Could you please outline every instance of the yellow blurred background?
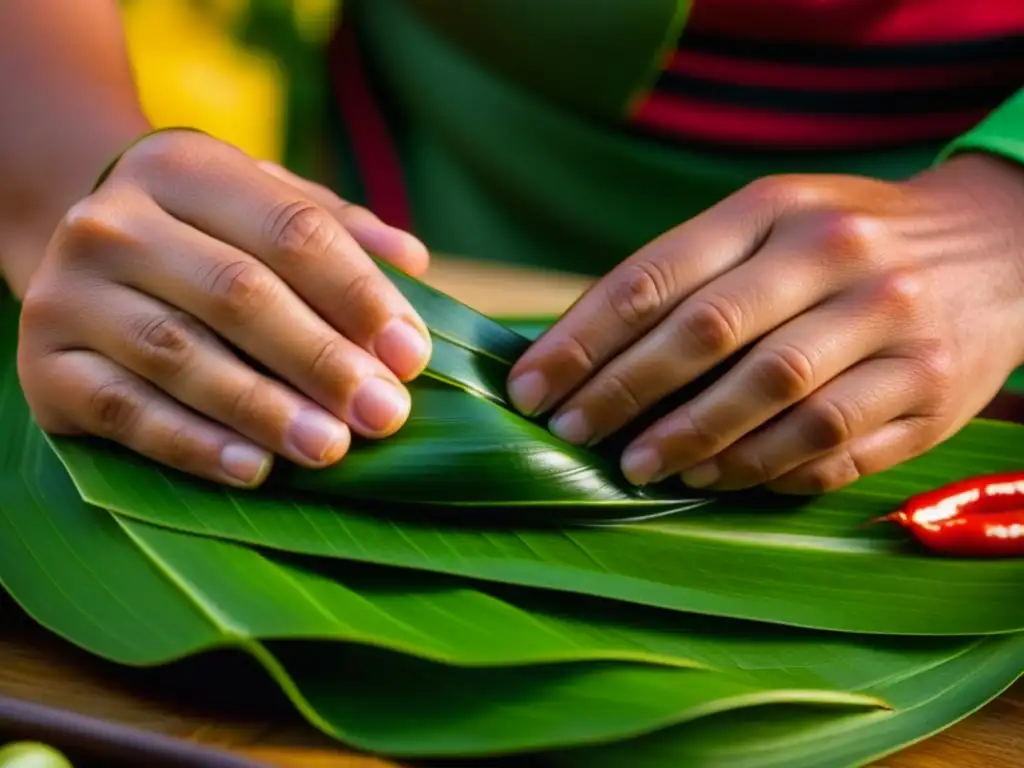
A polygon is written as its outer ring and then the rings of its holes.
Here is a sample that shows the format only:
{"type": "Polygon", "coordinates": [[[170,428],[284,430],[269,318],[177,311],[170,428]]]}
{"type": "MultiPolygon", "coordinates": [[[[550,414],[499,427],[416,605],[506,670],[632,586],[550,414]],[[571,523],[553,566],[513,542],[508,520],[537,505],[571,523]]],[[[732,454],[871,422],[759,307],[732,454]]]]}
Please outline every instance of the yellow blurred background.
{"type": "Polygon", "coordinates": [[[144,109],[156,126],[191,125],[235,144],[256,157],[281,162],[286,161],[288,132],[302,129],[304,113],[315,113],[308,87],[304,99],[295,99],[295,85],[322,61],[322,49],[340,6],[340,0],[122,0],[128,45],[144,109]]]}

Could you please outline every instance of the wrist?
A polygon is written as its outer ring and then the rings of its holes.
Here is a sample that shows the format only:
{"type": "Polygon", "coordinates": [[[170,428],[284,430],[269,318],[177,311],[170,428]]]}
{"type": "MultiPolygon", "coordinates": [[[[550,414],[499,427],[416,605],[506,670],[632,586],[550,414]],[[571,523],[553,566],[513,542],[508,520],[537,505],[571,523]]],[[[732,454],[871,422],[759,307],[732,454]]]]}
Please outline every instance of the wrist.
{"type": "Polygon", "coordinates": [[[114,157],[142,133],[152,129],[151,123],[133,106],[118,113],[109,112],[57,129],[44,129],[45,139],[26,141],[18,156],[5,157],[0,151],[0,262],[5,280],[19,299],[23,296],[29,280],[42,258],[51,235],[65,212],[77,201],[90,194],[98,176],[114,157]]]}
{"type": "MultiPolygon", "coordinates": [[[[949,207],[942,206],[948,213],[951,237],[962,235],[967,226],[993,250],[1004,255],[1011,269],[991,275],[991,279],[1002,282],[1008,274],[1012,277],[1002,286],[1003,293],[1018,307],[1015,316],[1020,319],[1006,336],[1013,347],[1013,367],[1024,365],[1024,164],[998,154],[981,151],[965,151],[951,156],[929,170],[910,180],[909,185],[948,201],[949,207]],[[966,222],[964,228],[958,228],[958,220],[966,222]]],[[[985,279],[989,275],[981,274],[978,278],[985,279]]]]}

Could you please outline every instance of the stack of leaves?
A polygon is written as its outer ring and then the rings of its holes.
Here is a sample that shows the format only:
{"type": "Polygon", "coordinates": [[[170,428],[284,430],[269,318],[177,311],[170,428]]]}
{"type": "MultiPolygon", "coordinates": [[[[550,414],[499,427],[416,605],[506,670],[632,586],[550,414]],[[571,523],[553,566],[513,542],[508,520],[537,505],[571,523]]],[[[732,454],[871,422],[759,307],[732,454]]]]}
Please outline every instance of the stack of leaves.
{"type": "Polygon", "coordinates": [[[98,441],[49,438],[34,425],[17,382],[14,352],[18,307],[8,296],[2,302],[0,337],[5,340],[0,401],[0,582],[39,623],[93,653],[127,665],[158,665],[215,648],[233,647],[255,658],[311,723],[345,744],[396,758],[467,758],[473,766],[490,757],[531,755],[549,766],[819,767],[861,765],[945,728],[1000,694],[1024,671],[1024,570],[1018,561],[964,561],[929,557],[888,526],[861,527],[911,494],[969,475],[1010,469],[1024,441],[1024,427],[978,421],[926,456],[824,498],[787,500],[755,493],[696,499],[684,490],[639,491],[625,483],[607,456],[566,445],[508,408],[503,385],[509,366],[529,341],[522,335],[398,273],[391,274],[432,328],[435,351],[428,372],[411,386],[414,410],[405,428],[387,441],[358,443],[338,466],[321,472],[281,466],[261,491],[235,491],[190,478],[98,441]]]}

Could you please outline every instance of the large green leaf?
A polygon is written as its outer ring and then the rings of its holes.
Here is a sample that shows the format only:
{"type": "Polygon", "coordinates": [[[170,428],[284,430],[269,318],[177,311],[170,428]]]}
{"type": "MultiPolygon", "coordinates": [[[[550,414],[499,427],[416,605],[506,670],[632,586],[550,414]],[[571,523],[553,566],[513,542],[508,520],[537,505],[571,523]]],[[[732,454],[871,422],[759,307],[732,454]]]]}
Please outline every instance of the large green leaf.
{"type": "Polygon", "coordinates": [[[290,551],[454,574],[488,580],[588,594],[677,610],[840,631],[891,634],[979,634],[1024,629],[1024,603],[1019,598],[1024,572],[1016,561],[964,561],[927,556],[905,542],[902,533],[880,526],[862,530],[864,520],[893,509],[908,495],[966,475],[1012,468],[1024,436],[1024,428],[978,421],[927,455],[840,492],[810,500],[792,501],[744,494],[669,519],[608,527],[549,529],[456,526],[358,510],[352,506],[234,491],[193,480],[122,452],[80,441],[56,440],[56,447],[85,498],[93,504],[163,526],[290,551]]]}
{"type": "MultiPolygon", "coordinates": [[[[80,501],[63,470],[38,434],[29,438],[15,478],[33,493],[20,506],[11,501],[4,505],[4,519],[14,535],[0,543],[11,548],[2,570],[16,595],[28,593],[39,583],[38,563],[24,557],[25,550],[54,549],[48,537],[88,544],[88,551],[127,552],[134,549],[187,592],[196,591],[212,604],[229,607],[248,636],[263,638],[332,638],[375,645],[437,661],[466,665],[516,665],[589,660],[618,660],[723,670],[765,685],[857,691],[890,674],[900,674],[910,665],[929,665],[971,642],[960,638],[910,638],[848,635],[749,623],[517,588],[483,591],[470,582],[438,574],[414,572],[343,561],[301,559],[272,551],[260,551],[221,540],[185,535],[115,515],[116,527],[107,522],[105,513],[80,501]]],[[[142,637],[135,651],[140,662],[155,660],[142,637]]],[[[115,568],[120,574],[130,569],[133,556],[125,554],[115,568]]],[[[102,649],[100,637],[86,643],[106,655],[131,660],[102,649]]],[[[72,580],[75,585],[89,581],[87,572],[72,580]]]]}
{"type": "Polygon", "coordinates": [[[549,756],[545,764],[568,768],[598,768],[682,766],[689,768],[842,768],[867,764],[932,735],[966,717],[1005,691],[1024,672],[1024,634],[988,638],[921,675],[883,680],[871,689],[896,705],[892,711],[863,713],[837,713],[796,706],[771,706],[718,715],[641,738],[589,749],[573,750],[549,756]]]}
{"type": "MultiPolygon", "coordinates": [[[[416,582],[409,574],[366,573],[334,564],[326,571],[263,555],[239,545],[174,532],[116,517],[81,502],[40,439],[0,476],[0,582],[35,619],[81,646],[122,663],[156,664],[214,647],[238,647],[261,661],[312,723],[354,746],[395,755],[463,755],[496,754],[627,737],[727,709],[789,701],[831,706],[878,706],[878,699],[842,690],[788,687],[786,664],[800,664],[800,647],[812,645],[809,637],[787,649],[784,639],[723,635],[719,658],[733,662],[728,672],[681,668],[695,662],[665,652],[639,651],[658,631],[611,625],[607,633],[568,614],[538,615],[444,580],[416,582]],[[475,664],[507,663],[514,657],[535,662],[558,658],[602,658],[602,643],[608,656],[647,656],[681,667],[595,661],[494,669],[447,666],[372,646],[385,646],[424,656],[475,664]],[[441,689],[450,694],[425,708],[423,693],[441,689]],[[322,642],[266,644],[266,639],[315,638],[322,642]],[[473,609],[481,607],[485,624],[473,630],[473,609]],[[781,663],[766,663],[774,651],[781,663]]],[[[924,646],[902,656],[883,647],[861,655],[859,685],[868,685],[885,669],[901,675],[928,667],[957,650],[955,641],[924,646]]],[[[810,657],[840,668],[832,674],[849,679],[858,651],[849,643],[846,651],[813,649],[810,657]]],[[[686,649],[687,637],[664,632],[661,645],[686,649]]],[[[788,680],[815,678],[798,669],[788,680]]]]}

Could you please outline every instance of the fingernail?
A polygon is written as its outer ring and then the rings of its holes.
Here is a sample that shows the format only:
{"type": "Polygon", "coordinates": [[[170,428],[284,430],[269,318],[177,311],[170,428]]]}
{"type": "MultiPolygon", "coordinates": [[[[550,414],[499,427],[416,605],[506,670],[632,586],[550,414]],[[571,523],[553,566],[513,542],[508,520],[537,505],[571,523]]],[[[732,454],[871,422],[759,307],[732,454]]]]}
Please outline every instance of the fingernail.
{"type": "Polygon", "coordinates": [[[326,414],[310,410],[299,412],[293,421],[288,434],[289,446],[316,464],[331,464],[338,460],[348,449],[351,437],[348,428],[341,422],[326,414]]]}
{"type": "Polygon", "coordinates": [[[702,488],[716,483],[720,479],[721,474],[716,462],[712,461],[706,461],[698,464],[685,471],[681,475],[682,482],[688,486],[696,488],[702,488]]]}
{"type": "Polygon", "coordinates": [[[566,413],[558,415],[550,421],[549,428],[552,433],[566,442],[577,445],[587,444],[590,440],[593,432],[585,416],[579,409],[574,409],[566,413]]]}
{"type": "Polygon", "coordinates": [[[508,393],[514,407],[525,415],[532,416],[539,412],[548,394],[548,387],[544,375],[535,371],[529,371],[512,379],[508,386],[508,393]]]}
{"type": "Polygon", "coordinates": [[[262,482],[270,471],[272,459],[269,453],[250,445],[239,443],[227,444],[222,450],[221,459],[221,467],[226,474],[243,486],[255,486],[262,482]]]}
{"type": "Polygon", "coordinates": [[[662,460],[660,455],[656,450],[646,447],[628,449],[622,456],[621,465],[622,470],[628,481],[638,486],[645,485],[653,480],[662,468],[662,460]]]}
{"type": "Polygon", "coordinates": [[[380,333],[374,345],[375,352],[379,359],[401,379],[406,379],[416,375],[429,361],[431,346],[429,339],[416,327],[406,320],[396,317],[390,321],[380,333]]]}
{"type": "Polygon", "coordinates": [[[366,380],[357,391],[352,405],[356,417],[366,429],[377,434],[391,432],[408,414],[410,407],[410,401],[407,395],[390,382],[384,379],[374,377],[366,380]]]}

